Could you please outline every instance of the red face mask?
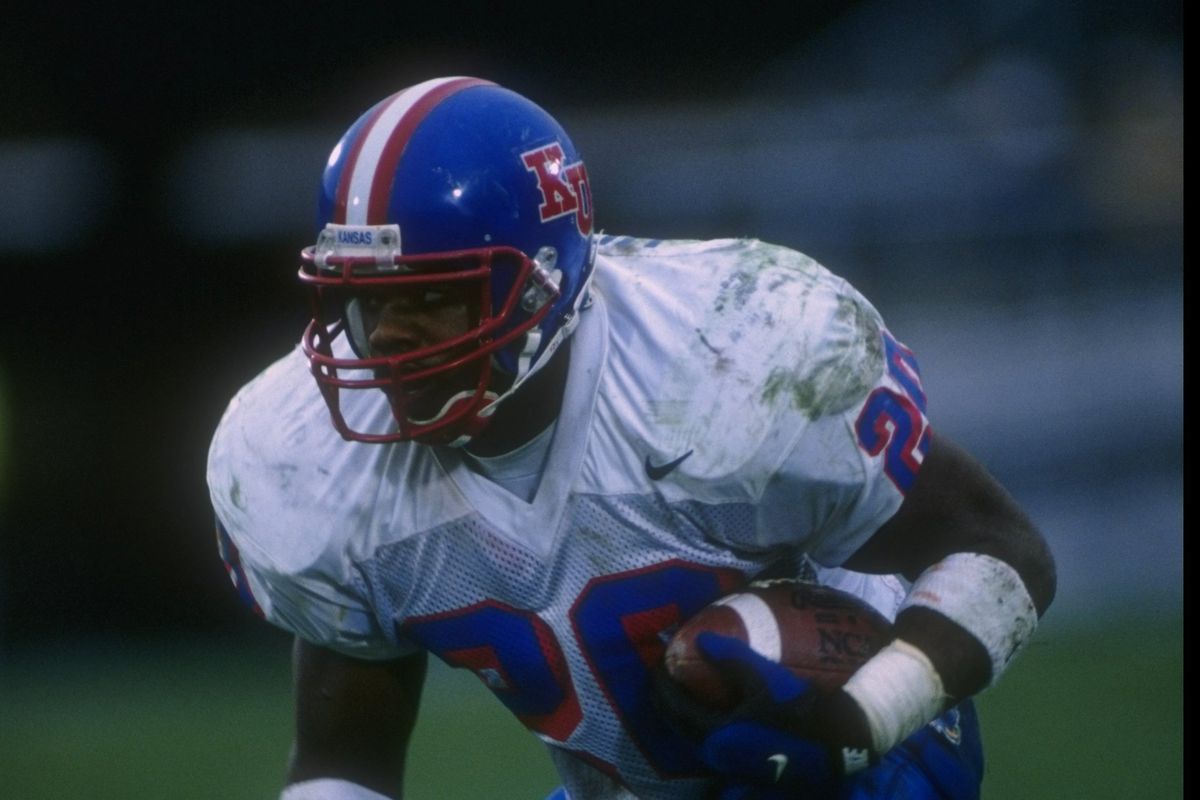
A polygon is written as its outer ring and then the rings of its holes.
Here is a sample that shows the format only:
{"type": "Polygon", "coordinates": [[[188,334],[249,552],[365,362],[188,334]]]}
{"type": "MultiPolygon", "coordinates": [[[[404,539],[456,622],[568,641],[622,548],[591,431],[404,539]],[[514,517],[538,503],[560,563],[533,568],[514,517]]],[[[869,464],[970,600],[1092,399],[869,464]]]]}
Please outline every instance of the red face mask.
{"type": "Polygon", "coordinates": [[[310,289],[313,316],[301,343],[337,431],[348,440],[376,443],[413,440],[429,444],[464,444],[483,430],[490,417],[488,409],[513,377],[494,374],[492,354],[509,346],[520,348],[560,296],[551,271],[510,247],[481,248],[427,256],[335,255],[319,246],[304,249],[299,277],[310,289]],[[369,432],[352,428],[343,411],[342,390],[380,390],[387,396],[396,424],[395,430],[369,432]],[[344,333],[351,352],[335,356],[335,340],[344,333]],[[511,286],[506,297],[492,298],[493,285],[511,286]]]}

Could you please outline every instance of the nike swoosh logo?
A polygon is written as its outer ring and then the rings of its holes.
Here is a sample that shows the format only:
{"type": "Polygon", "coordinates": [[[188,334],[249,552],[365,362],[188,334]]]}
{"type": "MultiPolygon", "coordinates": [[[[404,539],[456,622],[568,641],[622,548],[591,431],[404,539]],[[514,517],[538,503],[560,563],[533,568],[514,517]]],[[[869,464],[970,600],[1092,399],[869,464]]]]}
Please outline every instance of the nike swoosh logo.
{"type": "Polygon", "coordinates": [[[681,456],[671,461],[661,465],[656,465],[652,464],[648,455],[646,456],[644,464],[646,473],[651,479],[656,481],[665,477],[677,467],[693,453],[693,450],[689,450],[681,456]]]}
{"type": "Polygon", "coordinates": [[[775,772],[774,781],[778,782],[782,776],[788,764],[789,758],[783,753],[770,756],[767,760],[775,765],[775,772]]]}

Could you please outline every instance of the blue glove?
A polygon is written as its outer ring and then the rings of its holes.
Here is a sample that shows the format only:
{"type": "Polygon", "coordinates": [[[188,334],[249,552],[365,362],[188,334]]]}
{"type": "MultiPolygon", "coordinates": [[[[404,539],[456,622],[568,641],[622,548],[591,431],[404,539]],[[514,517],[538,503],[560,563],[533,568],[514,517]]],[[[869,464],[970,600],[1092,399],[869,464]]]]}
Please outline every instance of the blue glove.
{"type": "Polygon", "coordinates": [[[702,760],[729,782],[723,798],[791,796],[802,790],[806,798],[833,794],[844,776],[876,762],[868,722],[856,702],[843,691],[822,692],[784,667],[757,654],[742,640],[705,632],[696,639],[700,652],[735,685],[748,687],[743,699],[731,712],[717,717],[708,712],[692,717],[684,727],[702,731],[700,750],[702,760]]]}

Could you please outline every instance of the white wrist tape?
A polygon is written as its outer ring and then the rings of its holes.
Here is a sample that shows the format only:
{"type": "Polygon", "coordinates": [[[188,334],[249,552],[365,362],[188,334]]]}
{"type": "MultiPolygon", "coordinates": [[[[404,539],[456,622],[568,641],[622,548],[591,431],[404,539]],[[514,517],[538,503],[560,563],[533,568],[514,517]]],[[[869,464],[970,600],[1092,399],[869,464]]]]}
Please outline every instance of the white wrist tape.
{"type": "Polygon", "coordinates": [[[1019,574],[1006,562],[990,556],[972,553],[955,553],[930,567],[918,577],[897,613],[908,607],[919,606],[935,610],[959,625],[981,642],[991,659],[992,667],[989,685],[993,684],[1006,667],[1031,637],[1037,625],[1036,608],[1019,574]]]}
{"type": "Polygon", "coordinates": [[[896,638],[853,674],[843,688],[862,708],[869,724],[875,752],[883,754],[940,714],[947,700],[942,681],[929,659],[919,648],[896,638]]]}
{"type": "Polygon", "coordinates": [[[389,797],[362,786],[345,780],[332,778],[319,778],[291,784],[285,787],[278,800],[390,800],[389,797]]]}

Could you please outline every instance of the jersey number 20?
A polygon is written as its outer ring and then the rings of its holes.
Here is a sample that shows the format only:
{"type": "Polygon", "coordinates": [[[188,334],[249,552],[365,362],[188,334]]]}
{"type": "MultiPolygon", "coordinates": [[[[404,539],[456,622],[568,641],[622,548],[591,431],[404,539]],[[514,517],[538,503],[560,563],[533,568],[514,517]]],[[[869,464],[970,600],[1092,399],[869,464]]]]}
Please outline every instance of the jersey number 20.
{"type": "MultiPolygon", "coordinates": [[[[569,613],[576,639],[594,680],[648,761],[663,775],[696,775],[700,766],[692,749],[654,712],[650,697],[652,668],[660,661],[669,635],[679,623],[730,590],[742,580],[741,572],[672,560],[641,569],[594,578],[580,592],[569,613]]],[[[566,742],[582,718],[579,699],[560,647],[551,630],[537,615],[493,600],[445,613],[410,619],[403,624],[402,634],[418,642],[452,666],[471,669],[527,727],[556,742],[566,742]]],[[[604,771],[613,769],[592,756],[591,762],[604,771]]]]}
{"type": "Polygon", "coordinates": [[[884,452],[884,472],[903,495],[909,491],[929,446],[929,426],[925,415],[926,397],[921,386],[919,370],[914,354],[886,331],[882,331],[888,372],[900,387],[901,391],[879,386],[869,396],[856,422],[856,432],[859,444],[870,456],[884,452]]]}

